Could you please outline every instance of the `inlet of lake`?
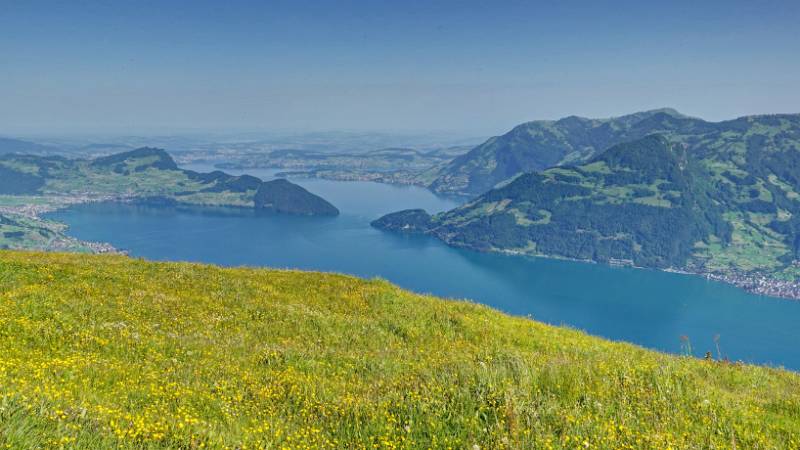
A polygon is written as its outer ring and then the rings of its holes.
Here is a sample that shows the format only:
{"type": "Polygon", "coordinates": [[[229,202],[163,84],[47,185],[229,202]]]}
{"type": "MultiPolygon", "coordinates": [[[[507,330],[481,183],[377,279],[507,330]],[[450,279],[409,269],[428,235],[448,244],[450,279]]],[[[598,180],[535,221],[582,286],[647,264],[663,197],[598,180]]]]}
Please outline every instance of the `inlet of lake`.
{"type": "MultiPolygon", "coordinates": [[[[437,197],[426,189],[365,182],[343,182],[314,179],[292,179],[309,190],[325,198],[342,210],[339,217],[320,218],[257,214],[249,210],[141,206],[126,204],[86,204],[49,214],[49,218],[69,224],[69,234],[83,240],[107,242],[135,256],[153,260],[205,262],[227,266],[258,266],[339,272],[368,278],[381,277],[413,291],[483,303],[510,314],[526,316],[555,325],[567,325],[595,335],[674,353],[682,352],[682,335],[688,338],[697,357],[710,350],[716,358],[715,335],[724,358],[800,370],[800,302],[752,295],[734,287],[695,276],[550,259],[486,254],[452,248],[431,237],[396,235],[369,227],[371,221],[386,213],[409,208],[424,208],[433,213],[458,206],[455,200],[437,197]]],[[[250,174],[271,180],[274,170],[246,170],[250,174]]],[[[194,165],[186,168],[206,172],[214,169],[209,165],[194,165]]]]}

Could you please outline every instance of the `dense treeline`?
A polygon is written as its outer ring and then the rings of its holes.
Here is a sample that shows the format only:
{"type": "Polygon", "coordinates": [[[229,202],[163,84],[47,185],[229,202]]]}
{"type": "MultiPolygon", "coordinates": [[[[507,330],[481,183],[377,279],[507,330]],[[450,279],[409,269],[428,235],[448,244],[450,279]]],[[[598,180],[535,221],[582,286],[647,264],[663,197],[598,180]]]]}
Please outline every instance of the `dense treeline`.
{"type": "Polygon", "coordinates": [[[306,215],[315,215],[334,216],[339,214],[339,210],[324,199],[309,192],[303,188],[284,179],[275,180],[261,183],[254,197],[255,208],[262,211],[306,215]]]}
{"type": "Polygon", "coordinates": [[[249,175],[234,176],[218,171],[202,173],[181,169],[165,150],[145,147],[135,150],[89,160],[9,154],[0,156],[0,194],[14,195],[29,194],[97,196],[120,196],[149,204],[172,206],[180,204],[192,204],[206,206],[220,206],[253,207],[260,210],[306,215],[338,215],[338,210],[325,200],[285,180],[266,182],[249,175]]]}
{"type": "MultiPolygon", "coordinates": [[[[764,258],[773,258],[765,267],[785,267],[800,258],[800,146],[785,140],[799,138],[794,115],[731,122],[725,127],[753,134],[746,138],[720,143],[724,136],[712,130],[713,138],[694,136],[677,143],[673,137],[653,135],[615,146],[581,164],[521,175],[504,187],[491,190],[466,206],[433,217],[426,230],[452,244],[483,250],[509,250],[597,261],[624,260],[640,266],[661,267],[696,267],[707,263],[732,246],[737,227],[740,231],[735,245],[742,249],[722,258],[731,269],[753,259],[745,255],[761,252],[764,258]],[[764,123],[777,124],[793,131],[754,133],[753,128],[764,123]]],[[[416,229],[421,225],[406,227],[412,216],[400,214],[382,219],[375,225],[390,229],[416,229]]],[[[679,118],[670,118],[668,122],[686,122],[679,118]]],[[[697,132],[709,132],[707,125],[697,132]]],[[[652,120],[666,120],[655,115],[652,120]]]]}
{"type": "Polygon", "coordinates": [[[616,145],[637,140],[652,134],[663,134],[672,141],[683,144],[688,152],[701,158],[717,155],[720,150],[727,151],[728,147],[742,144],[777,150],[800,149],[800,115],[770,115],[746,117],[722,122],[708,122],[701,119],[685,116],[671,109],[659,109],[608,119],[590,119],[572,116],[556,121],[534,121],[519,125],[504,135],[492,138],[443,167],[430,187],[438,192],[455,192],[471,195],[479,195],[522,173],[543,170],[557,166],[583,163],[616,145]]]}
{"type": "Polygon", "coordinates": [[[538,253],[581,259],[604,261],[613,259],[628,260],[638,265],[661,267],[683,266],[691,256],[695,242],[704,240],[711,234],[721,236],[723,240],[730,240],[730,226],[722,217],[723,210],[710,199],[708,193],[696,187],[695,179],[701,169],[689,159],[683,146],[671,144],[662,136],[649,136],[635,142],[618,145],[591,160],[588,165],[564,168],[581,174],[580,178],[561,175],[552,178],[548,173],[523,175],[506,187],[489,192],[481,200],[485,202],[498,202],[507,198],[517,211],[534,220],[540,217],[539,210],[550,212],[549,222],[534,225],[518,223],[514,214],[510,212],[482,217],[455,229],[447,225],[448,214],[442,219],[445,224],[435,232],[444,235],[456,234],[451,240],[454,244],[470,246],[486,250],[524,248],[534,242],[538,253]],[[607,187],[624,187],[631,184],[654,186],[650,189],[639,187],[632,191],[631,199],[653,196],[665,187],[680,194],[669,197],[670,207],[656,206],[629,201],[614,204],[588,187],[578,185],[580,181],[607,187]],[[603,162],[607,171],[597,171],[594,163],[603,162]]]}
{"type": "Polygon", "coordinates": [[[5,195],[27,195],[34,194],[44,185],[44,181],[41,177],[26,173],[17,171],[0,166],[0,194],[5,195]]]}
{"type": "Polygon", "coordinates": [[[115,172],[122,173],[125,169],[126,165],[131,161],[143,159],[155,158],[155,160],[145,165],[140,165],[135,169],[140,171],[149,168],[153,168],[163,170],[178,170],[178,166],[168,153],[161,149],[146,147],[143,148],[99,158],[92,161],[92,165],[96,167],[112,167],[115,172]]]}

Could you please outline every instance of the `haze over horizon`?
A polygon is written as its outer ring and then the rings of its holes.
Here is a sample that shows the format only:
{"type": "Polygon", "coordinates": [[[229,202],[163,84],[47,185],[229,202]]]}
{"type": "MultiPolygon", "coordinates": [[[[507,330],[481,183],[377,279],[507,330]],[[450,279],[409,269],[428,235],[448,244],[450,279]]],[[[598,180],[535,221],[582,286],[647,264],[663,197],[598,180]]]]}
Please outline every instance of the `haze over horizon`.
{"type": "Polygon", "coordinates": [[[363,1],[317,2],[160,2],[127,3],[34,1],[0,6],[0,48],[5,60],[0,76],[0,133],[137,133],[141,132],[262,130],[447,131],[469,135],[497,135],[524,121],[568,116],[607,117],[668,106],[683,113],[715,121],[751,114],[800,112],[800,57],[800,5],[795,2],[679,2],[655,6],[638,2],[546,4],[466,1],[384,3],[363,1]]]}

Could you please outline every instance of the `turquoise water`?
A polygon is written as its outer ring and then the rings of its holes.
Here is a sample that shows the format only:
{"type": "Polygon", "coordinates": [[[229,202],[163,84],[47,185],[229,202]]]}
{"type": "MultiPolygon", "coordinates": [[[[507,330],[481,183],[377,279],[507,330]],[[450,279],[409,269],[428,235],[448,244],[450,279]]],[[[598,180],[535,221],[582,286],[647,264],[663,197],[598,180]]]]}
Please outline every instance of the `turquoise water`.
{"type": "MultiPolygon", "coordinates": [[[[314,218],[256,214],[249,210],[173,208],[110,204],[81,205],[49,215],[70,225],[70,234],[81,239],[108,242],[139,257],[156,260],[198,261],[231,266],[263,266],[333,271],[367,277],[382,277],[413,291],[481,302],[515,315],[523,315],[554,324],[565,324],[598,335],[675,353],[680,352],[682,335],[688,336],[697,355],[715,350],[713,338],[717,334],[723,354],[732,359],[800,369],[800,327],[800,303],[752,295],[725,284],[708,281],[699,277],[653,271],[544,259],[484,254],[450,248],[436,240],[422,236],[400,236],[370,228],[369,222],[385,213],[416,206],[437,212],[458,205],[454,200],[436,197],[425,189],[371,183],[297,179],[297,183],[329,200],[343,212],[337,218],[314,218]]],[[[250,171],[247,171],[268,180],[274,171],[250,171]]],[[[209,167],[195,166],[195,170],[208,171],[209,167]]]]}

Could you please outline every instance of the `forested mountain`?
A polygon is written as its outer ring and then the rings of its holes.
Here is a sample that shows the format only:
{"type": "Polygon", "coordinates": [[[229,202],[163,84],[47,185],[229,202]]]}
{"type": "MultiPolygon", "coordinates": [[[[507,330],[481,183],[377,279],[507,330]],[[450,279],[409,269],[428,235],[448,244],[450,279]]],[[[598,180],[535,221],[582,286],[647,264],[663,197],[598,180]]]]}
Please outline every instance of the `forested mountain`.
{"type": "Polygon", "coordinates": [[[54,147],[18,139],[4,137],[0,137],[0,154],[11,153],[42,154],[58,152],[60,150],[54,147]]]}
{"type": "Polygon", "coordinates": [[[78,196],[90,199],[134,199],[159,202],[214,206],[235,206],[306,215],[338,215],[338,210],[325,200],[285,180],[278,183],[264,182],[252,176],[233,176],[222,172],[200,173],[180,169],[168,153],[160,149],[147,147],[91,160],[79,159],[68,159],[63,157],[8,154],[0,156],[0,195],[25,195],[59,197],[78,196]],[[271,204],[264,203],[264,198],[270,198],[271,204]],[[277,208],[274,204],[284,205],[277,208]]]}
{"type": "Polygon", "coordinates": [[[551,168],[539,173],[527,173],[461,207],[432,217],[416,209],[379,218],[374,224],[381,228],[429,233],[453,245],[488,251],[504,251],[718,274],[728,277],[744,274],[765,274],[772,279],[794,281],[800,274],[800,115],[782,115],[751,117],[715,124],[659,113],[637,122],[636,128],[670,128],[682,131],[648,136],[614,146],[582,163],[551,168]]]}
{"type": "Polygon", "coordinates": [[[284,179],[278,179],[261,183],[256,192],[254,198],[255,207],[260,210],[282,213],[305,215],[323,215],[334,216],[339,214],[338,209],[322,198],[310,193],[305,189],[284,179]]]}
{"type": "Polygon", "coordinates": [[[691,152],[710,152],[748,144],[747,139],[763,137],[765,145],[798,145],[797,131],[798,115],[751,116],[723,122],[711,122],[685,116],[672,109],[659,109],[610,119],[589,119],[572,116],[556,121],[536,121],[519,125],[505,135],[493,138],[440,169],[430,187],[437,192],[479,195],[525,172],[539,171],[552,167],[585,162],[608,148],[620,143],[632,141],[654,133],[661,133],[674,142],[685,143],[691,152]]]}

